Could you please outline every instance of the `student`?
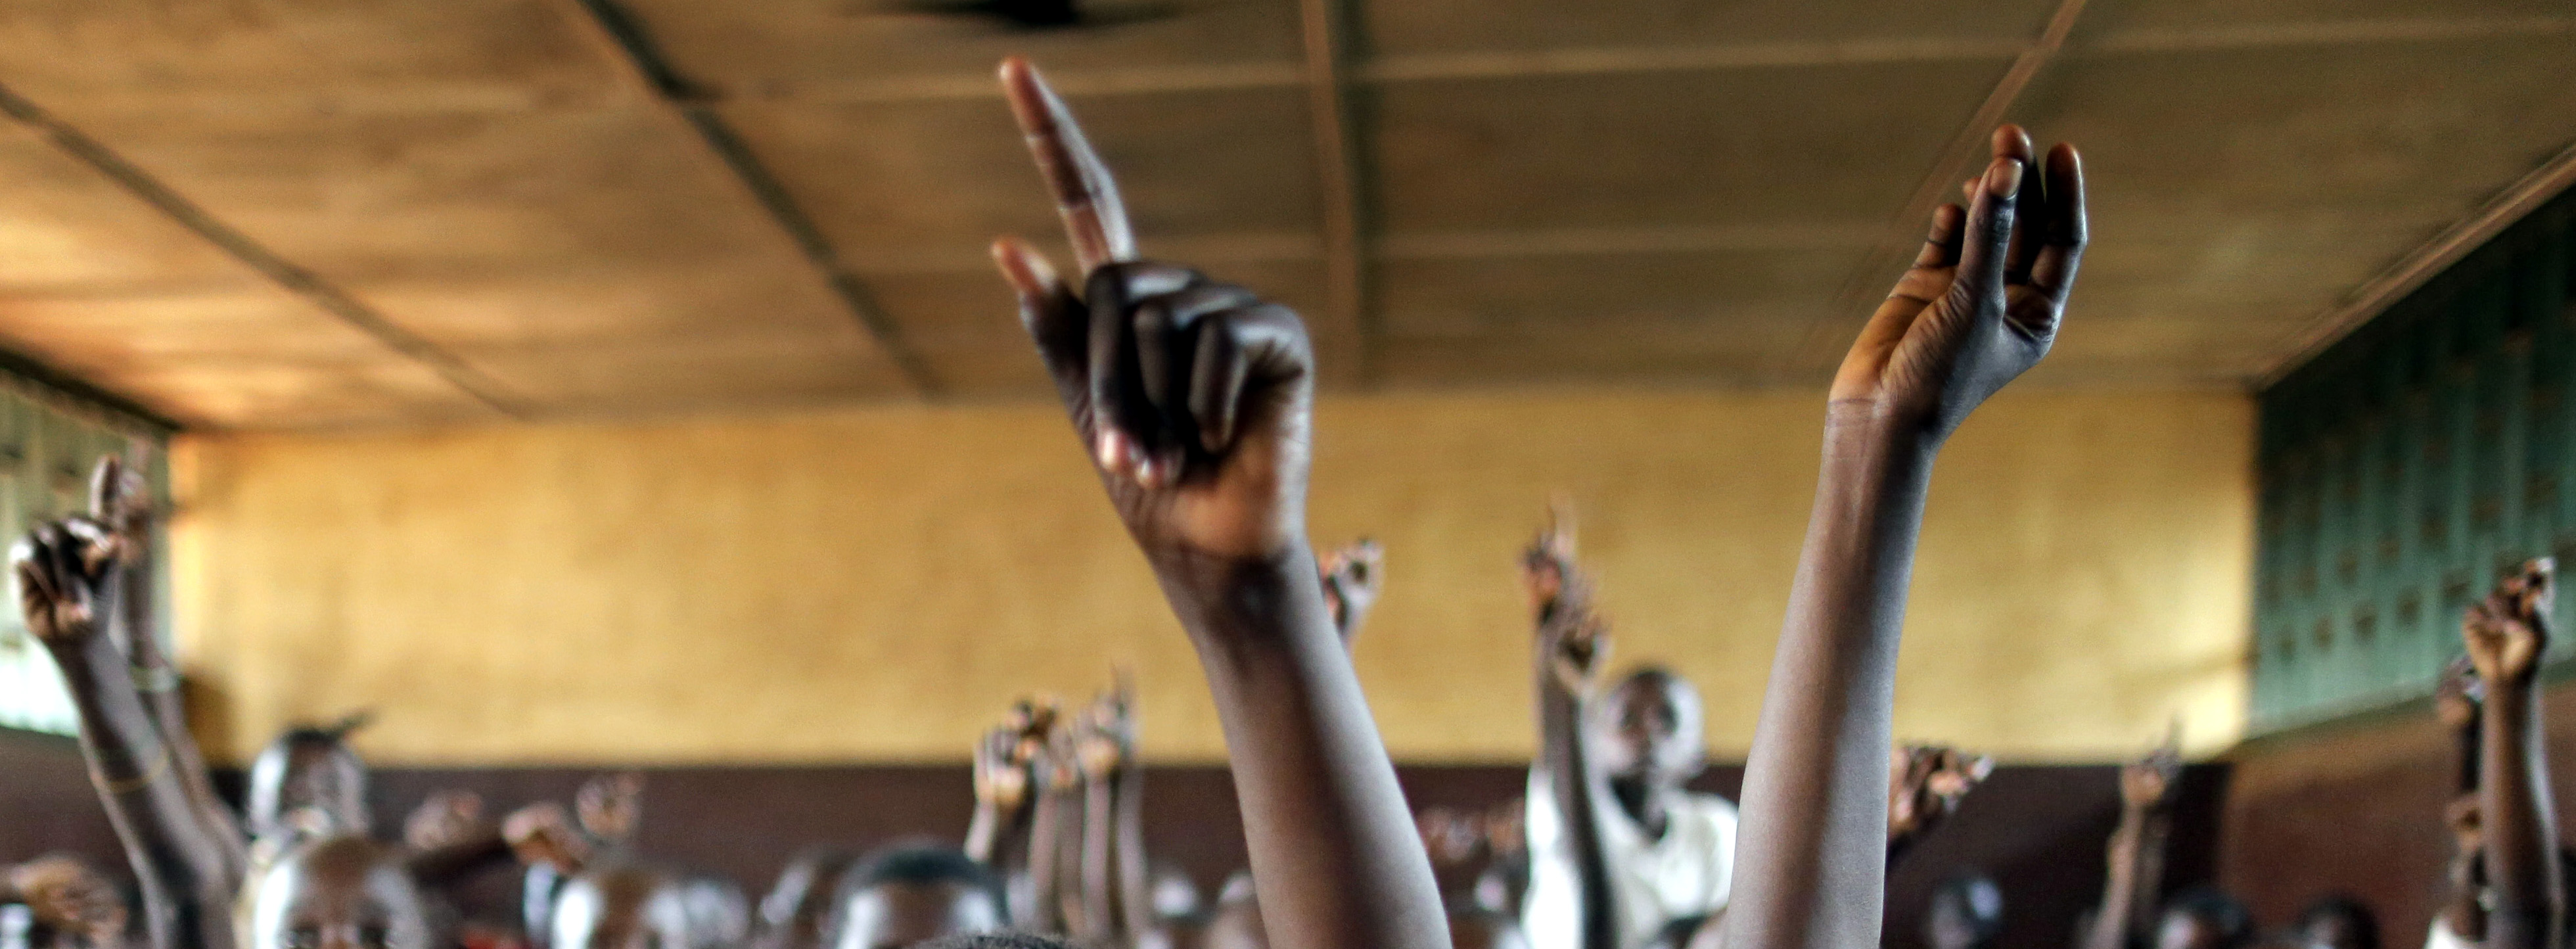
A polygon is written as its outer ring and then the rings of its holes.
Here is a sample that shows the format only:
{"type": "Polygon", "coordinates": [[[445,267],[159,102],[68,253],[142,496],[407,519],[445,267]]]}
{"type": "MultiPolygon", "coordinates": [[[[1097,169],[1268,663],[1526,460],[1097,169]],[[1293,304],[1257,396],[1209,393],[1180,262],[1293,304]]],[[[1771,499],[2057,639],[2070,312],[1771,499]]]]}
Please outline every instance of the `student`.
{"type": "Polygon", "coordinates": [[[523,914],[532,941],[552,949],[623,949],[629,945],[679,949],[731,949],[750,935],[750,910],[742,890],[730,881],[637,859],[631,846],[641,813],[642,776],[632,771],[594,777],[579,789],[572,818],[557,803],[524,807],[508,819],[502,832],[529,872],[525,880],[523,914]]]}
{"type": "MultiPolygon", "coordinates": [[[[2142,943],[2162,942],[2165,916],[2149,917],[2161,908],[2163,859],[2174,789],[2180,772],[2179,751],[2170,740],[2142,759],[2123,766],[2118,780],[2122,807],[2120,820],[2108,845],[2104,895],[2085,938],[2085,949],[2126,949],[2142,943]],[[2159,923],[2156,930],[2144,928],[2150,920],[2159,923]]],[[[2225,920],[2202,920],[2202,929],[2228,928],[2225,920]]]]}
{"type": "Polygon", "coordinates": [[[95,783],[138,881],[146,941],[154,949],[290,949],[308,935],[338,946],[372,933],[398,949],[426,949],[430,938],[412,863],[421,855],[367,838],[363,769],[333,729],[294,730],[263,753],[252,770],[253,822],[263,846],[249,846],[238,823],[214,801],[183,720],[172,719],[158,693],[176,685],[149,627],[151,522],[141,480],[114,458],[101,461],[94,478],[91,513],[40,525],[12,549],[13,566],[28,630],[52,653],[81,721],[82,744],[95,783]]]}
{"type": "Polygon", "coordinates": [[[234,949],[233,902],[247,875],[247,856],[238,825],[202,796],[203,774],[187,775],[197,757],[184,723],[167,721],[159,692],[176,687],[176,678],[160,655],[148,622],[149,517],[141,483],[113,458],[101,462],[93,479],[92,514],[40,525],[12,549],[13,565],[28,630],[54,658],[81,723],[81,742],[96,786],[138,880],[146,940],[155,949],[234,949]]]}
{"type": "Polygon", "coordinates": [[[1524,556],[1524,582],[1535,608],[1538,641],[1533,653],[1542,750],[1530,773],[1526,826],[1532,870],[1520,920],[1529,942],[1540,949],[1577,949],[1586,945],[1587,913],[1595,901],[1603,901],[1608,937],[1617,949],[1639,949],[1682,919],[1709,919],[1724,910],[1731,882],[1738,813],[1730,801],[1685,787],[1705,766],[1701,698],[1687,680],[1658,665],[1636,670],[1596,697],[1593,666],[1606,651],[1606,637],[1591,610],[1591,585],[1574,563],[1574,541],[1569,519],[1560,514],[1524,556]]]}

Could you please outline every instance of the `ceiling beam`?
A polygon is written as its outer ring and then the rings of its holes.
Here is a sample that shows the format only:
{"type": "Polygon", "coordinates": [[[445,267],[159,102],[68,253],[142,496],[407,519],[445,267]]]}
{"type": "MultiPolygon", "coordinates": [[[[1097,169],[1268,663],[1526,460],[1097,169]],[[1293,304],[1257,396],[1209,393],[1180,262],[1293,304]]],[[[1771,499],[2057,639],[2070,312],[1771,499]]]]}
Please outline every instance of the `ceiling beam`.
{"type": "Polygon", "coordinates": [[[2086,4],[2086,0],[2062,0],[2035,41],[2020,53],[1986,98],[1964,123],[1899,213],[1888,223],[1884,236],[1845,283],[1834,306],[1811,324],[1785,362],[1794,371],[1822,371],[1833,367],[1857,323],[1874,310],[1883,297],[1882,289],[1920,248],[1933,210],[1956,196],[1965,175],[1989,158],[1991,135],[2033,80],[2062,50],[2086,4]]]}
{"type": "MultiPolygon", "coordinates": [[[[1345,86],[1422,82],[1645,73],[1682,73],[1747,69],[2000,60],[2024,57],[2046,45],[2046,33],[2039,41],[1985,38],[1886,39],[1397,54],[1352,61],[1346,53],[1337,64],[1345,86]]],[[[2116,32],[2072,42],[2061,34],[2047,50],[2050,56],[2122,55],[2576,34],[2576,16],[2444,20],[2366,20],[2116,32]]],[[[1050,70],[1048,80],[1067,96],[1144,95],[1215,91],[1295,88],[1309,83],[1311,71],[1291,62],[1189,64],[1050,70]]],[[[730,98],[791,103],[869,104],[989,98],[992,90],[989,74],[915,75],[828,82],[765,82],[758,90],[704,90],[730,98]]]]}
{"type": "Polygon", "coordinates": [[[519,396],[454,353],[396,323],[317,274],[290,261],[210,213],[86,133],[5,86],[0,86],[0,112],[44,135],[53,145],[172,220],[280,287],[432,371],[476,401],[512,419],[526,419],[531,413],[519,396]]]}
{"type": "Polygon", "coordinates": [[[2341,301],[2311,319],[2290,352],[2268,366],[2252,380],[2254,390],[2266,389],[2387,309],[2539,207],[2576,186],[2576,146],[2571,146],[2346,295],[2341,301]]]}
{"type": "Polygon", "coordinates": [[[1368,314],[1367,251],[1364,246],[1361,166],[1348,99],[1346,13],[1339,0],[1300,0],[1301,33],[1305,56],[1305,82],[1317,174],[1325,287],[1325,316],[1335,331],[1323,340],[1348,370],[1326,372],[1357,381],[1364,388],[1374,377],[1373,326],[1368,314]]]}
{"type": "MultiPolygon", "coordinates": [[[[791,242],[920,398],[932,399],[942,395],[942,387],[925,360],[876,300],[858,273],[843,262],[819,225],[716,110],[715,99],[702,91],[702,87],[683,76],[655,43],[640,20],[613,0],[576,0],[583,14],[575,19],[593,26],[650,94],[685,120],[791,242]]],[[[984,95],[995,95],[988,76],[984,95]]]]}

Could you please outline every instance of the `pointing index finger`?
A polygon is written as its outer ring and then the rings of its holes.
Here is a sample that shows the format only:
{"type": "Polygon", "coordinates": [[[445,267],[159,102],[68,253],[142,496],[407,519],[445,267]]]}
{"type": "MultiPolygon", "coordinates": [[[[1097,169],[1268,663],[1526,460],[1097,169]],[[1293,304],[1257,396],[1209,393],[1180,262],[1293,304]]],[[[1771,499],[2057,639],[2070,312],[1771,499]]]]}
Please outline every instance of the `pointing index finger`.
{"type": "Polygon", "coordinates": [[[999,73],[1005,92],[1031,153],[1055,198],[1083,274],[1107,263],[1133,260],[1137,256],[1132,233],[1114,180],[1087,141],[1068,108],[1025,59],[1013,57],[1003,62],[999,73]]]}

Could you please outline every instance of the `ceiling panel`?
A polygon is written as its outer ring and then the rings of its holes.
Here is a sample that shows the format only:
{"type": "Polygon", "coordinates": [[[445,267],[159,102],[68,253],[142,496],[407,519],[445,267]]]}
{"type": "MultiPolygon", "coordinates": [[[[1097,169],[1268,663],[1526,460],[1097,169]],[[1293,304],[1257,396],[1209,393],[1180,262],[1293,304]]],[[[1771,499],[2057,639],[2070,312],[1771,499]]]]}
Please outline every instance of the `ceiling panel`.
{"type": "MultiPolygon", "coordinates": [[[[964,253],[980,258],[993,236],[1010,233],[1043,238],[1061,230],[1007,109],[996,95],[982,100],[942,100],[861,106],[749,105],[728,110],[752,145],[782,178],[847,260],[866,270],[878,261],[897,267],[924,254],[964,253]]],[[[1319,210],[1305,102],[1293,89],[1084,98],[1072,102],[1104,159],[1115,169],[1138,232],[1160,236],[1312,231],[1319,210]]]]}
{"type": "MultiPolygon", "coordinates": [[[[2248,28],[2325,27],[2349,31],[2341,36],[2373,36],[2373,32],[2359,28],[2372,24],[2416,23],[2424,32],[2439,33],[2438,24],[2460,25],[2503,20],[2568,17],[2572,13],[2562,0],[2261,0],[2126,0],[2087,9],[2076,36],[2078,43],[2135,41],[2150,38],[2148,34],[2193,35],[2232,34],[2246,41],[2263,35],[2241,33],[2248,28]]],[[[2320,33],[2317,39],[2333,39],[2338,34],[2320,33]]]]}
{"type": "Polygon", "coordinates": [[[175,296],[0,298],[0,338],[10,348],[127,395],[178,420],[222,425],[269,424],[271,412],[284,424],[344,423],[363,420],[487,418],[489,411],[426,368],[295,297],[262,285],[246,284],[236,290],[175,296]]]}
{"type": "Polygon", "coordinates": [[[1552,0],[1383,0],[1365,5],[1365,37],[1373,49],[1390,56],[1431,52],[1693,45],[1716,47],[1788,43],[1826,43],[1885,38],[2016,43],[2035,35],[2056,4],[2050,0],[2007,0],[1979,3],[1924,3],[1907,0],[1865,0],[1827,5],[1789,0],[1713,3],[1702,0],[1589,0],[1575,4],[1552,0]]]}
{"type": "Polygon", "coordinates": [[[0,76],[21,93],[53,107],[78,111],[129,108],[202,114],[205,108],[250,108],[264,101],[307,108],[332,101],[351,106],[523,104],[593,99],[613,94],[618,73],[599,42],[585,40],[585,26],[565,15],[574,5],[546,0],[220,0],[172,3],[165,0],[14,0],[0,21],[0,76]]]}
{"type": "Polygon", "coordinates": [[[829,341],[804,334],[736,334],[687,339],[628,341],[552,346],[458,347],[459,354],[554,412],[586,414],[796,406],[883,399],[898,391],[892,376],[852,371],[875,354],[858,340],[829,341]]]}
{"type": "Polygon", "coordinates": [[[1950,63],[1876,64],[1843,68],[1773,68],[1667,75],[1616,75],[1402,83],[1378,90],[1376,110],[1382,216],[1389,231],[1662,224],[1755,223],[1797,226],[1824,222],[1880,222],[1914,190],[1934,159],[2009,64],[2001,59],[1950,63]]]}
{"type": "Polygon", "coordinates": [[[1787,0],[1372,0],[1357,5],[1344,48],[1356,191],[1329,194],[1319,164],[1297,0],[1092,0],[1093,24],[1067,31],[1004,30],[967,0],[623,1],[651,42],[628,49],[579,0],[222,0],[33,0],[0,14],[0,81],[116,158],[98,163],[15,123],[0,129],[0,341],[195,423],[343,426],[488,417],[489,411],[395,345],[438,347],[485,375],[527,416],[678,411],[922,398],[813,260],[844,268],[948,398],[1032,398],[1047,391],[985,254],[993,235],[1016,232],[1063,254],[1059,228],[991,78],[1001,55],[1027,53],[1058,78],[1121,182],[1147,255],[1201,266],[1309,314],[1325,358],[1374,371],[1326,370],[1336,383],[1404,387],[1755,385],[1816,381],[1917,231],[1894,219],[1975,131],[1963,128],[2024,55],[2039,68],[2006,113],[2087,150],[2096,244],[2047,385],[2238,385],[2296,350],[2324,309],[2576,141],[2576,13],[2557,0],[2093,0],[2054,59],[2033,46],[2060,2],[1798,4],[1787,0]],[[339,319],[245,264],[264,256],[383,316],[390,334],[339,319]],[[122,159],[207,216],[188,227],[111,173],[122,159]],[[1359,272],[1363,314],[1329,312],[1327,272],[1359,272]],[[1360,221],[1356,254],[1332,261],[1323,223],[1340,212],[1360,221]],[[669,102],[642,80],[663,64],[693,84],[669,102]],[[710,129],[746,150],[730,165],[705,137],[710,129]]]}
{"type": "Polygon", "coordinates": [[[1023,55],[1054,69],[1131,69],[1187,65],[1234,66],[1248,62],[1297,63],[1301,55],[1297,0],[1097,0],[1083,4],[1098,27],[1059,32],[1017,29],[998,19],[967,12],[940,16],[935,11],[978,7],[970,0],[776,0],[760,3],[709,3],[690,0],[628,0],[626,5],[648,23],[653,38],[688,76],[733,94],[864,98],[917,86],[884,80],[923,74],[986,78],[1004,56],[1023,55]]]}

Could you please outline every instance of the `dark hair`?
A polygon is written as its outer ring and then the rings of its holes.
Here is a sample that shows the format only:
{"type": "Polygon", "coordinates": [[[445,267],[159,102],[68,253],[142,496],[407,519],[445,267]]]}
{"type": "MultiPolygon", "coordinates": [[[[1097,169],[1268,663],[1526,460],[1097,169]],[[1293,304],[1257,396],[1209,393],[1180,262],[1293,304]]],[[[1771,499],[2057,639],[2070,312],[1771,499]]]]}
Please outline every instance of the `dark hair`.
{"type": "Polygon", "coordinates": [[[2000,888],[1992,879],[1973,871],[1962,871],[1946,877],[1935,888],[1930,898],[1932,904],[1937,905],[1945,901],[1955,901],[1964,910],[1963,917],[1972,925],[1972,936],[1977,944],[1986,944],[1999,937],[2003,928],[2004,901],[2000,888]]]}
{"type": "Polygon", "coordinates": [[[2348,894],[2336,893],[2322,898],[2312,903],[2298,916],[2295,928],[2303,932],[2318,922],[2331,918],[2340,918],[2351,927],[2354,937],[2353,949],[2380,949],[2381,943],[2375,915],[2367,906],[2348,894]]]}
{"type": "Polygon", "coordinates": [[[2226,947],[2239,947],[2251,942],[2252,926],[2249,911],[2237,899],[2213,887],[2201,886],[2184,891],[2172,898],[2166,905],[2165,914],[2183,913],[2201,920],[2219,932],[2219,945],[2226,947]]]}
{"type": "Polygon", "coordinates": [[[961,933],[947,935],[915,944],[914,949],[1076,949],[1076,945],[1059,937],[1034,933],[1013,931],[961,933]]]}
{"type": "Polygon", "coordinates": [[[975,890],[987,896],[998,911],[1005,911],[1008,904],[1000,879],[956,847],[924,843],[904,843],[886,846],[870,853],[842,879],[838,895],[841,903],[857,893],[884,884],[925,884],[952,883],[975,890]]]}

